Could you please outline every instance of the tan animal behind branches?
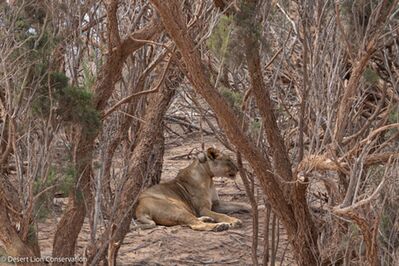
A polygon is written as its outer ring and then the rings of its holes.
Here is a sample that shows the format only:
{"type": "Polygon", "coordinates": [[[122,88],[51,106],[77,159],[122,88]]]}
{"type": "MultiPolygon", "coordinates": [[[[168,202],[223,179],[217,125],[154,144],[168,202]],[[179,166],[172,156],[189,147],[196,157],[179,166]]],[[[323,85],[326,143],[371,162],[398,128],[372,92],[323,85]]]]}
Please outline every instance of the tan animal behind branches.
{"type": "Polygon", "coordinates": [[[206,230],[221,231],[230,228],[238,227],[242,224],[241,220],[222,213],[243,212],[249,212],[250,208],[247,204],[241,203],[229,203],[220,201],[212,179],[214,176],[234,178],[238,170],[230,157],[213,148],[209,148],[206,153],[200,153],[196,159],[187,167],[179,171],[177,177],[173,180],[153,186],[142,193],[139,198],[135,214],[138,221],[145,225],[140,228],[154,228],[156,224],[169,226],[178,225],[186,225],[195,230],[206,230]]]}

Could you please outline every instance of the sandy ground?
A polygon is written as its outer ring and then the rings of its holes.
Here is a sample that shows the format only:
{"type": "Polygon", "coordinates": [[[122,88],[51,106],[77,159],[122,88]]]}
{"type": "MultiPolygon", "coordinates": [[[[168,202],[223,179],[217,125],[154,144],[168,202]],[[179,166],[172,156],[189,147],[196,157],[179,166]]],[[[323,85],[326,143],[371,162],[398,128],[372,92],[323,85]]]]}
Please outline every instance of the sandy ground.
{"type": "MultiPolygon", "coordinates": [[[[252,214],[232,214],[244,222],[241,228],[220,232],[198,232],[183,226],[176,226],[170,227],[158,226],[154,229],[146,230],[130,231],[126,237],[118,256],[117,265],[253,265],[251,258],[252,232],[252,214]]],[[[162,181],[174,178],[178,170],[188,165],[191,160],[183,156],[195,148],[200,149],[200,143],[198,139],[189,138],[168,144],[165,152],[162,181]]],[[[222,199],[232,201],[248,202],[244,189],[238,176],[236,181],[223,178],[215,178],[215,183],[222,199]]],[[[41,247],[42,255],[50,257],[57,216],[39,224],[39,240],[41,247]]],[[[82,253],[89,237],[89,228],[86,221],[78,238],[78,253],[82,253]]],[[[260,232],[258,252],[259,261],[262,262],[263,246],[263,231],[264,211],[259,210],[260,232]]],[[[280,258],[287,244],[283,234],[281,234],[276,264],[280,264],[280,258]]],[[[287,250],[283,265],[293,265],[287,250]]],[[[222,148],[212,139],[208,139],[215,143],[218,148],[222,148]]]]}

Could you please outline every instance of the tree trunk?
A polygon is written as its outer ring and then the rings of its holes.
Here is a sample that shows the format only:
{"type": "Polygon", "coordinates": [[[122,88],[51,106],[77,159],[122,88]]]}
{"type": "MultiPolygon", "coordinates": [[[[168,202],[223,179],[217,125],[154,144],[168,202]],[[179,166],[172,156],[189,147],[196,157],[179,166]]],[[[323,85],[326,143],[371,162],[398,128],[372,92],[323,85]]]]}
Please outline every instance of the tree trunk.
{"type": "MultiPolygon", "coordinates": [[[[53,257],[73,257],[75,254],[76,241],[81,228],[83,224],[87,209],[90,210],[93,198],[91,191],[91,184],[92,172],[91,165],[94,142],[96,135],[92,134],[88,134],[82,127],[80,134],[77,138],[74,155],[74,162],[76,173],[75,177],[76,185],[71,189],[67,208],[57,226],[53,244],[53,257]]],[[[70,265],[66,263],[62,265],[70,265]]]]}
{"type": "MultiPolygon", "coordinates": [[[[129,129],[136,133],[138,126],[139,128],[139,123],[135,123],[134,119],[132,118],[137,110],[141,99],[137,97],[130,100],[128,104],[127,111],[128,115],[123,116],[122,120],[118,129],[117,134],[108,146],[104,159],[102,169],[103,174],[101,182],[102,182],[103,204],[104,207],[102,211],[105,215],[109,216],[109,212],[112,208],[114,197],[111,187],[111,167],[115,152],[123,140],[128,139],[128,133],[129,129]]],[[[142,75],[136,85],[131,91],[133,93],[138,93],[144,90],[146,78],[142,75]]]]}
{"type": "MultiPolygon", "coordinates": [[[[162,152],[153,153],[153,149],[155,148],[161,151],[164,149],[161,147],[155,147],[156,144],[162,144],[162,139],[159,135],[163,133],[163,118],[171,101],[174,91],[167,88],[162,88],[160,92],[155,94],[148,107],[144,119],[147,123],[141,128],[138,138],[139,140],[130,161],[132,162],[129,171],[129,176],[132,177],[126,183],[121,196],[121,205],[116,216],[118,217],[117,221],[121,221],[121,225],[116,231],[114,236],[115,242],[122,242],[129,229],[130,224],[133,217],[134,206],[140,192],[141,192],[148,177],[159,178],[160,172],[155,172],[152,168],[156,165],[152,164],[162,152]]],[[[158,169],[160,170],[162,166],[162,157],[160,162],[158,162],[158,169]]]]}
{"type": "MultiPolygon", "coordinates": [[[[273,161],[273,165],[278,175],[287,181],[294,181],[294,177],[291,169],[291,165],[286,148],[278,127],[268,87],[264,85],[264,80],[261,67],[259,40],[255,34],[250,28],[242,32],[245,45],[245,51],[247,62],[249,75],[251,79],[252,87],[251,89],[261,114],[265,132],[271,151],[271,157],[273,161]]],[[[315,258],[319,257],[317,245],[317,230],[313,222],[306,199],[307,184],[296,183],[293,187],[284,184],[282,188],[289,203],[293,205],[294,214],[297,225],[297,231],[293,240],[293,245],[295,248],[295,253],[300,254],[298,257],[302,256],[307,257],[306,261],[316,263],[315,258]],[[302,244],[306,241],[307,245],[302,244]]],[[[256,12],[251,12],[251,14],[243,14],[250,17],[251,22],[250,26],[253,30],[258,24],[256,12]]],[[[246,3],[247,7],[241,10],[257,10],[257,1],[253,0],[246,3]]]]}
{"type": "Polygon", "coordinates": [[[148,165],[151,166],[148,171],[147,178],[147,180],[145,180],[144,188],[150,187],[156,184],[159,184],[160,182],[162,171],[164,151],[165,150],[164,143],[165,145],[164,128],[163,122],[160,129],[156,132],[157,134],[153,136],[155,139],[155,141],[153,145],[153,148],[150,153],[148,165]]]}
{"type": "Polygon", "coordinates": [[[160,175],[160,170],[163,164],[156,160],[162,160],[163,146],[163,137],[159,137],[163,132],[163,117],[171,101],[174,91],[161,85],[160,90],[149,97],[149,103],[146,109],[146,113],[144,117],[144,121],[137,137],[138,141],[132,155],[128,175],[129,178],[122,189],[119,206],[116,214],[113,219],[115,226],[114,232],[110,234],[111,227],[107,229],[100,238],[101,239],[91,251],[89,258],[90,265],[97,265],[100,260],[104,259],[106,249],[110,247],[115,250],[111,253],[115,258],[108,258],[108,261],[115,261],[118,251],[129,228],[133,217],[135,204],[139,194],[142,190],[147,179],[152,176],[157,182],[160,175]],[[112,235],[112,239],[108,240],[110,235],[112,235]],[[155,161],[158,165],[154,166],[155,161]],[[151,168],[156,168],[157,170],[151,168]]]}
{"type": "MultiPolygon", "coordinates": [[[[0,215],[0,241],[4,247],[5,254],[1,254],[3,255],[12,257],[17,258],[15,257],[28,258],[32,258],[37,257],[35,253],[31,248],[29,244],[23,242],[17,232],[15,227],[11,223],[8,215],[8,211],[7,203],[4,192],[2,188],[0,188],[0,210],[1,208],[0,215]]],[[[31,265],[28,260],[27,263],[22,263],[17,265],[31,265]]]]}

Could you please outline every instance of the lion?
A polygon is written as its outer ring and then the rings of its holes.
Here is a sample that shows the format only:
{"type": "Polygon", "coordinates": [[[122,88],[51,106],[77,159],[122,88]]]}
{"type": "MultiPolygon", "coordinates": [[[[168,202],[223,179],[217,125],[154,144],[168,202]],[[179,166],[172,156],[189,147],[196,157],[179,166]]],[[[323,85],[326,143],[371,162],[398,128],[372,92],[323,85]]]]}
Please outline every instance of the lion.
{"type": "Polygon", "coordinates": [[[179,171],[177,177],[170,181],[153,186],[144,191],[139,197],[137,206],[135,212],[136,219],[142,224],[140,228],[148,229],[160,225],[170,226],[177,225],[188,225],[192,230],[207,231],[220,231],[242,226],[241,220],[225,214],[236,212],[250,212],[250,206],[244,203],[233,203],[221,201],[218,196],[212,178],[216,176],[222,177],[235,178],[238,171],[237,167],[229,156],[214,148],[208,148],[206,153],[200,153],[194,161],[187,167],[179,171]]]}

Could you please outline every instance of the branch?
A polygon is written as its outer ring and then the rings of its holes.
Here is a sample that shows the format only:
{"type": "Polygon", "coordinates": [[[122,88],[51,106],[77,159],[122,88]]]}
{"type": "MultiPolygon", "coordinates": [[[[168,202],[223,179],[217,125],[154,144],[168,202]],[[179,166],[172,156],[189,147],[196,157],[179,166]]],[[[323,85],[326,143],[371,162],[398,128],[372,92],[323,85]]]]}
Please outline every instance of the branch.
{"type": "Polygon", "coordinates": [[[122,41],[121,45],[122,53],[126,56],[130,55],[133,52],[140,48],[146,43],[147,43],[147,40],[154,39],[155,36],[161,33],[163,29],[162,25],[157,17],[154,17],[150,23],[145,27],[141,29],[136,31],[129,36],[124,40],[122,41]]]}
{"type": "Polygon", "coordinates": [[[93,87],[94,95],[93,100],[94,104],[99,111],[103,110],[114,90],[116,82],[120,79],[124,61],[125,61],[128,56],[139,49],[144,46],[143,42],[132,41],[131,36],[137,37],[141,39],[151,39],[156,37],[163,30],[159,22],[158,18],[154,18],[147,26],[135,32],[123,41],[120,46],[114,48],[108,55],[105,64],[101,68],[99,77],[93,87]]]}
{"type": "MultiPolygon", "coordinates": [[[[201,129],[200,127],[191,124],[191,123],[183,121],[182,119],[177,116],[167,116],[166,115],[165,120],[179,124],[180,124],[189,128],[196,129],[194,130],[200,131],[201,129]]],[[[207,130],[203,129],[202,129],[205,134],[210,135],[214,134],[213,133],[207,130]]]]}
{"type": "Polygon", "coordinates": [[[106,8],[108,21],[107,25],[109,48],[111,50],[116,47],[119,46],[121,40],[120,39],[118,24],[117,14],[118,2],[117,0],[110,0],[106,1],[106,8]]]}
{"type": "Polygon", "coordinates": [[[116,109],[123,104],[128,102],[133,98],[138,96],[145,95],[151,93],[157,92],[162,84],[165,78],[167,71],[169,68],[172,57],[170,57],[167,62],[167,64],[164,70],[160,80],[154,88],[149,90],[139,92],[126,97],[121,100],[109,109],[110,110],[105,111],[103,115],[102,114],[102,119],[106,118],[109,115],[116,109]]]}
{"type": "Polygon", "coordinates": [[[358,201],[358,202],[347,207],[341,208],[341,206],[337,206],[331,209],[336,214],[341,214],[339,215],[350,213],[348,212],[352,212],[356,209],[368,203],[372,200],[376,198],[383,187],[385,183],[386,178],[384,174],[384,176],[383,179],[373,193],[368,197],[362,200],[358,201]]]}
{"type": "Polygon", "coordinates": [[[3,153],[0,158],[0,168],[1,168],[3,164],[7,161],[9,156],[11,152],[13,147],[12,142],[12,138],[14,137],[15,131],[15,126],[13,120],[13,118],[7,115],[8,116],[8,120],[7,122],[7,118],[4,122],[5,127],[6,131],[8,129],[7,136],[7,143],[3,153]],[[7,127],[8,124],[8,128],[7,127]]]}
{"type": "Polygon", "coordinates": [[[382,153],[369,155],[365,160],[365,166],[368,166],[376,164],[384,163],[388,163],[389,161],[390,160],[399,159],[399,154],[398,152],[394,153],[394,152],[392,153],[382,153]]]}
{"type": "Polygon", "coordinates": [[[160,46],[164,48],[172,55],[177,58],[178,58],[174,51],[173,50],[170,46],[170,45],[153,41],[152,40],[148,40],[136,38],[132,35],[132,36],[128,37],[132,40],[139,43],[148,44],[155,46],[160,46]]]}
{"type": "Polygon", "coordinates": [[[369,127],[371,123],[377,116],[380,112],[385,102],[387,89],[386,83],[384,83],[384,92],[382,97],[378,104],[378,105],[371,117],[369,117],[361,129],[351,136],[348,137],[343,139],[342,143],[345,145],[347,144],[353,139],[359,136],[369,127]]]}
{"type": "MultiPolygon", "coordinates": [[[[383,177],[380,183],[374,191],[370,196],[364,199],[359,201],[356,203],[352,203],[351,205],[342,207],[344,206],[342,205],[346,203],[345,199],[344,202],[340,205],[332,208],[332,211],[337,214],[343,215],[347,215],[351,213],[354,213],[354,210],[358,208],[367,204],[377,197],[382,189],[385,183],[387,174],[389,167],[386,167],[384,172],[383,177]]],[[[391,163],[393,158],[391,158],[393,157],[389,158],[389,163],[391,163]]]]}
{"type": "Polygon", "coordinates": [[[298,34],[298,33],[295,22],[290,17],[288,13],[283,9],[279,3],[276,4],[276,5],[286,18],[291,24],[294,31],[297,36],[298,34]]]}
{"type": "Polygon", "coordinates": [[[340,15],[339,7],[339,3],[337,2],[335,6],[336,17],[336,21],[339,29],[340,30],[347,48],[347,54],[348,54],[350,59],[352,62],[354,61],[352,56],[353,56],[352,48],[347,35],[341,22],[340,15]]]}
{"type": "Polygon", "coordinates": [[[376,137],[375,136],[383,131],[388,130],[394,128],[398,128],[399,130],[399,123],[393,123],[395,124],[391,124],[380,127],[372,131],[366,138],[359,142],[361,143],[358,144],[363,144],[371,142],[372,138],[376,137]]]}
{"type": "Polygon", "coordinates": [[[370,41],[368,45],[366,50],[354,64],[353,70],[347,86],[340,102],[338,109],[335,128],[334,131],[334,138],[339,145],[341,143],[347,126],[349,117],[348,114],[352,105],[353,99],[358,87],[360,79],[362,76],[363,72],[367,65],[371,56],[375,51],[376,42],[370,41]]]}

